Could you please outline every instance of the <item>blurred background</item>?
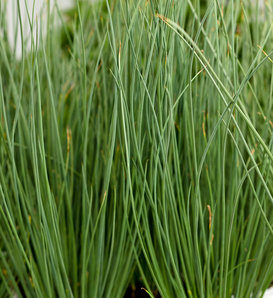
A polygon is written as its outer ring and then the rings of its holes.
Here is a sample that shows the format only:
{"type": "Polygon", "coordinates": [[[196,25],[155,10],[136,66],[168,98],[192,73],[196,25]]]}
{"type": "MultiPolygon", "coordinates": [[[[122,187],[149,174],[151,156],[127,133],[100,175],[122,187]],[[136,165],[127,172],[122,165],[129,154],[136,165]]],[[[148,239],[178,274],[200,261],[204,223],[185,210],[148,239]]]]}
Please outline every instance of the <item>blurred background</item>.
{"type": "MultiPolygon", "coordinates": [[[[9,43],[12,49],[15,50],[16,59],[20,59],[22,55],[22,39],[20,31],[20,20],[18,12],[20,11],[22,26],[23,35],[23,39],[26,44],[26,49],[30,51],[31,45],[31,28],[30,24],[33,24],[32,30],[33,34],[33,39],[36,43],[40,38],[41,34],[46,32],[46,23],[48,12],[57,12],[59,8],[59,10],[68,10],[75,6],[76,2],[75,0],[6,0],[0,0],[1,8],[5,11],[7,28],[9,43]]],[[[94,0],[87,0],[86,2],[90,1],[94,2],[94,0]]]]}
{"type": "MultiPolygon", "coordinates": [[[[68,10],[72,8],[77,3],[76,0],[0,0],[1,7],[6,13],[6,20],[8,32],[8,37],[11,48],[15,51],[16,58],[20,59],[22,55],[22,38],[20,32],[19,20],[18,13],[18,3],[20,7],[20,9],[23,33],[23,38],[26,44],[26,49],[30,51],[31,45],[31,28],[30,24],[33,24],[33,39],[36,43],[40,38],[41,34],[46,32],[46,20],[48,15],[48,11],[52,11],[56,8],[62,10],[68,10]]],[[[258,5],[261,10],[261,15],[265,9],[266,1],[264,0],[249,0],[254,5],[258,5]]],[[[99,0],[86,0],[84,1],[78,1],[81,2],[94,2],[99,0]]]]}

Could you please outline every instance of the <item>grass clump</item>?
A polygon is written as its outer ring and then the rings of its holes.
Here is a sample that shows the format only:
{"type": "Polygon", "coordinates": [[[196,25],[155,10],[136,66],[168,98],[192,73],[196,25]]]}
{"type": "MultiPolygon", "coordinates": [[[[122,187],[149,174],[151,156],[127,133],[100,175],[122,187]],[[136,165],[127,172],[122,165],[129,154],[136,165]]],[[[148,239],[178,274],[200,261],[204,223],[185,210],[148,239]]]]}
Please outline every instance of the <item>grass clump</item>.
{"type": "Polygon", "coordinates": [[[132,280],[141,280],[150,296],[176,297],[259,297],[270,284],[273,274],[273,259],[272,172],[273,168],[272,129],[273,64],[272,59],[272,1],[268,1],[266,11],[246,1],[102,1],[92,5],[77,1],[75,9],[64,15],[57,7],[47,20],[48,33],[39,46],[33,43],[31,53],[26,53],[23,45],[23,58],[17,62],[8,46],[5,31],[0,41],[1,60],[0,101],[1,128],[0,133],[0,213],[0,266],[1,270],[0,295],[5,298],[16,293],[19,297],[122,297],[132,280]],[[56,18],[61,20],[61,28],[52,28],[56,18]]]}

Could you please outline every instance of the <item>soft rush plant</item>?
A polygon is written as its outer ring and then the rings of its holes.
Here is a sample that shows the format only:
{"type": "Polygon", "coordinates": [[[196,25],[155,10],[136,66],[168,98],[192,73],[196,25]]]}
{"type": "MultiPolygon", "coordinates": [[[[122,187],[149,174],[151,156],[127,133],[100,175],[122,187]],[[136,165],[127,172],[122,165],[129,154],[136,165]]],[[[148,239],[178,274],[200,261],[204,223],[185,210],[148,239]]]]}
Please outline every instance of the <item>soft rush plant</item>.
{"type": "MultiPolygon", "coordinates": [[[[22,47],[23,56],[21,61],[16,61],[7,44],[3,9],[1,15],[2,36],[0,40],[0,113],[1,117],[0,138],[0,270],[0,297],[16,295],[20,297],[123,297],[127,287],[136,278],[141,280],[150,296],[179,297],[259,297],[269,285],[273,276],[273,153],[272,146],[273,115],[272,111],[273,81],[273,2],[268,0],[264,11],[247,0],[180,1],[114,0],[89,4],[77,1],[74,9],[64,15],[57,7],[47,20],[48,33],[39,46],[33,44],[30,54],[22,47]],[[61,21],[62,29],[52,28],[57,17],[61,21]]],[[[28,22],[34,23],[31,14],[28,22]]]]}
{"type": "MultiPolygon", "coordinates": [[[[132,220],[124,215],[130,214],[131,206],[128,202],[128,187],[124,178],[117,140],[118,106],[119,95],[117,86],[107,66],[112,55],[110,50],[106,27],[96,17],[91,21],[82,19],[79,5],[76,10],[78,27],[75,28],[73,43],[69,34],[64,37],[58,31],[53,32],[51,16],[48,20],[49,35],[39,49],[34,45],[30,54],[25,53],[23,47],[23,58],[21,62],[14,61],[13,54],[7,51],[6,39],[1,39],[1,74],[0,87],[1,109],[1,165],[0,172],[1,222],[0,226],[1,240],[1,268],[0,297],[11,296],[14,292],[20,297],[121,297],[125,291],[134,267],[133,255],[136,232],[129,232],[128,225],[133,226],[132,220]],[[62,48],[60,44],[64,40],[68,41],[67,47],[62,48]],[[83,32],[83,25],[90,28],[83,32]]],[[[100,4],[93,13],[100,14],[102,8],[100,4]]],[[[69,31],[65,25],[63,32],[69,31]]]]}

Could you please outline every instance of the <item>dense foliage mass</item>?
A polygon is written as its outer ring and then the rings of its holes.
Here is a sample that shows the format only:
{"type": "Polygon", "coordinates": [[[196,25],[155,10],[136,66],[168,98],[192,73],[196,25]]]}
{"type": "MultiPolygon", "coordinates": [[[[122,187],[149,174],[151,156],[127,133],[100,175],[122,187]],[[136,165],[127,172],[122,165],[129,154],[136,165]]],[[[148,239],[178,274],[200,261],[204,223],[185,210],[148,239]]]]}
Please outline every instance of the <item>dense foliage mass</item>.
{"type": "Polygon", "coordinates": [[[75,9],[65,13],[56,8],[47,21],[48,33],[37,47],[34,43],[30,54],[23,48],[23,58],[17,61],[8,46],[3,10],[0,19],[2,29],[0,40],[0,162],[0,298],[16,294],[21,297],[123,297],[130,284],[142,283],[149,295],[156,297],[258,297],[271,284],[273,273],[273,72],[272,1],[267,1],[265,10],[247,0],[180,1],[148,0],[109,0],[91,4],[77,2],[75,9]],[[61,26],[53,28],[56,19],[61,20],[61,26]]]}

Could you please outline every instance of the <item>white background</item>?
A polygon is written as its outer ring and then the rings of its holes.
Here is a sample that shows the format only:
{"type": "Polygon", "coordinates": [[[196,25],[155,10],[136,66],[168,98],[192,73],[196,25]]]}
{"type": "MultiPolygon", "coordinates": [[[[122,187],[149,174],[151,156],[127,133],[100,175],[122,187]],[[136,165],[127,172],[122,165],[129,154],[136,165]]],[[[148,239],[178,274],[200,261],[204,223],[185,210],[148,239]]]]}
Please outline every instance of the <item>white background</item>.
{"type": "MultiPolygon", "coordinates": [[[[27,51],[31,48],[30,31],[30,26],[28,18],[28,12],[31,19],[33,16],[33,32],[36,33],[36,30],[40,31],[40,21],[45,22],[46,19],[47,7],[50,4],[51,11],[54,6],[55,0],[19,0],[22,20],[23,26],[23,37],[26,44],[27,51]]],[[[13,50],[16,45],[16,58],[20,60],[21,54],[21,47],[22,41],[20,32],[19,32],[17,0],[0,0],[1,1],[6,1],[7,6],[6,15],[9,43],[13,50]],[[16,27],[18,32],[16,36],[16,27]]],[[[62,9],[68,9],[74,6],[75,1],[71,0],[57,0],[56,2],[58,6],[62,9]]],[[[34,37],[35,42],[37,37],[34,37]]],[[[47,26],[43,26],[43,28],[47,26]]]]}

